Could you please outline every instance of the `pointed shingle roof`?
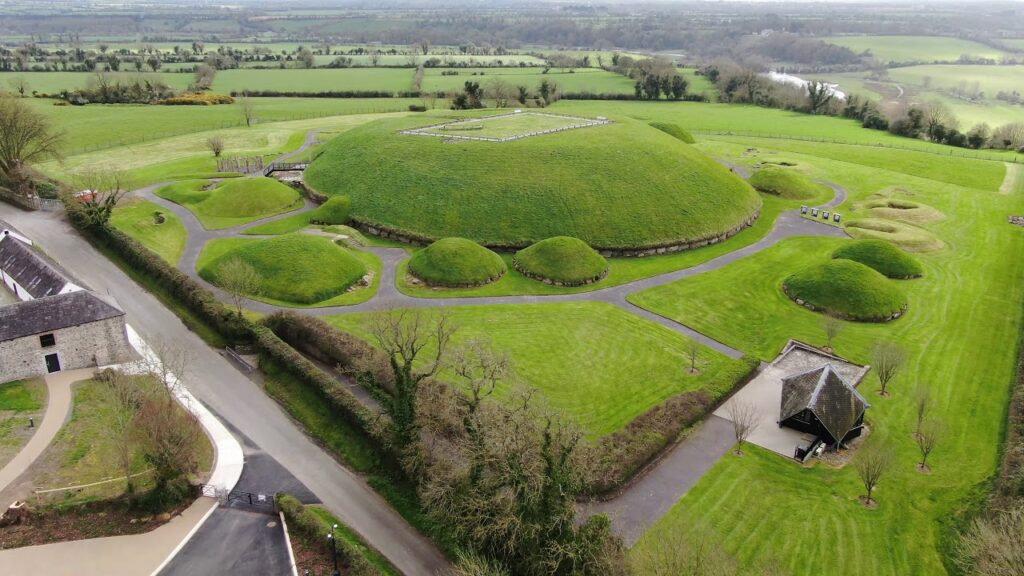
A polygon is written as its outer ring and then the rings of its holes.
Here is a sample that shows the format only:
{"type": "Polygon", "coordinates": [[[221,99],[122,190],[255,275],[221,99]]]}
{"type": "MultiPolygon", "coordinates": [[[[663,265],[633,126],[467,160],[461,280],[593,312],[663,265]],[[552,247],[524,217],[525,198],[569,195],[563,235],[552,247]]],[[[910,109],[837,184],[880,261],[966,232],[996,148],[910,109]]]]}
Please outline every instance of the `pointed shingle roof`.
{"type": "Polygon", "coordinates": [[[784,378],[783,383],[780,422],[791,417],[808,408],[836,440],[841,441],[849,432],[870,405],[856,389],[851,386],[829,363],[809,371],[784,378]]]}
{"type": "Polygon", "coordinates": [[[0,236],[0,267],[6,274],[12,278],[34,298],[40,298],[58,294],[72,281],[48,263],[29,246],[8,233],[0,236]]]}
{"type": "Polygon", "coordinates": [[[87,291],[76,291],[0,307],[0,342],[53,331],[126,315],[113,298],[87,291]]]}

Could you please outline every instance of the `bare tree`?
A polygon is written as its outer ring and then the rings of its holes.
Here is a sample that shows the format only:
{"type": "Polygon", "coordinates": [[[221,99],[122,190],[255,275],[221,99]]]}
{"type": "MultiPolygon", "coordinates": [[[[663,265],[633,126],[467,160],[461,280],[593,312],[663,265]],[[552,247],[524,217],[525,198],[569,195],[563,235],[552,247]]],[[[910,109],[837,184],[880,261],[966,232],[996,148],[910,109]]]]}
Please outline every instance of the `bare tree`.
{"type": "Polygon", "coordinates": [[[933,400],[930,387],[924,384],[919,383],[914,392],[915,413],[916,417],[915,436],[920,434],[922,426],[932,408],[933,400]]]}
{"type": "Polygon", "coordinates": [[[175,344],[162,340],[158,340],[150,343],[150,354],[141,359],[141,372],[151,374],[160,386],[168,404],[173,404],[176,396],[182,385],[182,381],[190,364],[190,356],[185,349],[175,344]]]}
{"type": "Polygon", "coordinates": [[[686,354],[690,365],[688,369],[690,374],[696,374],[700,371],[697,368],[697,364],[701,347],[700,343],[693,339],[689,339],[686,346],[686,354]]]}
{"type": "Polygon", "coordinates": [[[54,128],[51,120],[45,115],[37,111],[21,100],[9,97],[0,97],[0,186],[10,186],[12,179],[16,179],[26,166],[36,162],[59,156],[60,148],[63,141],[64,134],[54,128]]]}
{"type": "Polygon", "coordinates": [[[429,52],[430,44],[428,40],[425,39],[420,41],[419,46],[421,52],[425,57],[429,52]]]}
{"type": "Polygon", "coordinates": [[[873,491],[882,477],[886,474],[891,467],[894,459],[891,451],[888,447],[879,445],[869,445],[864,447],[854,460],[854,467],[866,491],[865,505],[870,506],[875,503],[872,497],[873,491]]]}
{"type": "Polygon", "coordinates": [[[501,108],[508,107],[510,101],[514,98],[516,93],[514,88],[508,83],[498,78],[495,78],[488,81],[486,87],[486,91],[489,96],[495,100],[495,108],[501,108]]]}
{"type": "Polygon", "coordinates": [[[633,573],[645,576],[735,576],[738,572],[737,562],[726,553],[717,542],[712,530],[699,520],[697,524],[688,526],[682,529],[670,531],[644,546],[635,548],[630,555],[633,573]]]}
{"type": "Polygon", "coordinates": [[[826,348],[829,352],[833,352],[833,342],[843,330],[844,326],[842,320],[830,314],[826,314],[822,320],[822,325],[826,338],[826,348]]]}
{"type": "Polygon", "coordinates": [[[240,318],[243,314],[243,305],[247,297],[259,294],[262,282],[262,277],[252,265],[238,258],[234,258],[226,262],[218,268],[216,276],[217,284],[229,294],[240,318]]]}
{"type": "Polygon", "coordinates": [[[408,66],[413,67],[417,67],[420,61],[419,56],[417,53],[417,46],[413,45],[406,53],[406,59],[408,66]]]}
{"type": "Polygon", "coordinates": [[[371,66],[376,67],[380,61],[381,55],[379,50],[373,49],[375,50],[370,51],[369,55],[370,63],[371,61],[371,66]]]}
{"type": "Polygon", "coordinates": [[[223,138],[219,136],[214,136],[207,139],[206,144],[208,148],[213,153],[215,157],[220,157],[225,148],[225,143],[223,138]]]}
{"type": "Polygon", "coordinates": [[[188,490],[188,476],[196,472],[199,464],[199,447],[203,432],[195,416],[175,403],[167,403],[157,395],[150,395],[142,404],[139,410],[136,429],[138,441],[147,462],[153,467],[156,484],[155,493],[166,502],[180,499],[188,490]]]}
{"type": "Polygon", "coordinates": [[[751,434],[758,426],[758,411],[757,406],[749,402],[735,398],[731,401],[728,411],[730,421],[731,420],[736,442],[736,446],[735,455],[743,455],[743,446],[751,434]]]}
{"type": "Polygon", "coordinates": [[[488,345],[479,341],[474,341],[455,350],[452,356],[452,370],[462,381],[467,394],[460,394],[455,397],[463,412],[462,421],[470,446],[471,471],[469,477],[470,486],[477,486],[485,468],[486,444],[485,434],[479,413],[482,402],[493,394],[498,384],[511,375],[511,364],[507,355],[494,353],[488,345]]]}
{"type": "Polygon", "coordinates": [[[196,66],[194,74],[194,82],[192,87],[196,90],[207,90],[211,88],[217,72],[216,68],[207,64],[201,64],[196,66]]]}
{"type": "Polygon", "coordinates": [[[137,416],[147,393],[146,389],[138,383],[137,379],[119,371],[107,370],[97,375],[97,380],[104,384],[100,390],[103,400],[98,407],[99,415],[105,425],[100,428],[100,432],[111,440],[111,444],[116,447],[118,464],[126,480],[126,489],[129,494],[134,493],[134,484],[131,477],[137,443],[135,428],[137,416]]]}
{"type": "Polygon", "coordinates": [[[457,559],[455,567],[451,572],[450,576],[511,576],[511,572],[505,567],[500,565],[496,562],[481,555],[475,552],[459,549],[456,554],[457,559]]]}
{"type": "Polygon", "coordinates": [[[12,89],[18,93],[20,97],[24,98],[29,88],[29,84],[26,79],[22,76],[17,76],[8,80],[8,84],[12,89]]]}
{"type": "Polygon", "coordinates": [[[376,316],[371,327],[371,333],[379,346],[389,357],[395,380],[395,395],[388,404],[388,411],[395,426],[396,442],[398,446],[411,446],[416,439],[418,429],[417,414],[417,397],[420,385],[424,380],[433,376],[442,368],[450,341],[455,329],[447,315],[429,317],[419,310],[402,309],[389,311],[376,316]],[[428,352],[424,351],[429,347],[433,348],[428,352]]]}
{"type": "Polygon", "coordinates": [[[77,174],[73,179],[80,191],[71,200],[78,203],[84,223],[88,227],[99,227],[106,226],[116,205],[129,191],[128,179],[125,172],[119,169],[109,167],[105,168],[96,168],[77,174]]]}
{"type": "Polygon", "coordinates": [[[826,112],[834,97],[834,90],[825,83],[816,81],[812,81],[807,86],[807,95],[808,109],[811,114],[820,114],[826,112]]]}
{"type": "Polygon", "coordinates": [[[888,396],[888,385],[898,374],[905,364],[907,356],[905,350],[896,343],[883,341],[876,344],[873,350],[873,367],[875,370],[881,386],[880,394],[884,396],[888,396]]]}
{"type": "Polygon", "coordinates": [[[923,472],[928,472],[930,468],[927,463],[928,458],[940,440],[944,429],[940,421],[932,420],[926,420],[920,427],[915,437],[921,456],[921,460],[918,465],[918,469],[923,472]]]}
{"type": "Polygon", "coordinates": [[[243,95],[236,99],[239,106],[239,110],[245,121],[247,127],[251,127],[256,121],[256,115],[255,102],[244,93],[243,95]]]}
{"type": "Polygon", "coordinates": [[[1024,505],[1018,503],[1015,507],[996,511],[985,517],[977,519],[962,537],[958,545],[956,561],[964,573],[974,576],[1018,576],[1024,573],[1024,505]]]}

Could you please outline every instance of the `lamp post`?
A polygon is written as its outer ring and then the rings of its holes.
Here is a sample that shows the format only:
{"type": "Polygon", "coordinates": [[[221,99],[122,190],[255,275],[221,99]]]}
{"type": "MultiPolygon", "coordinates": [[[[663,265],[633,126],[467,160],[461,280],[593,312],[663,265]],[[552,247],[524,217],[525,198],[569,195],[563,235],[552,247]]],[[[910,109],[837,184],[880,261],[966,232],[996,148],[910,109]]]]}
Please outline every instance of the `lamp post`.
{"type": "Polygon", "coordinates": [[[331,533],[326,536],[331,542],[332,548],[333,562],[334,568],[333,572],[333,576],[340,576],[340,572],[338,566],[337,549],[336,542],[335,531],[338,527],[338,524],[333,524],[331,528],[331,533]]]}

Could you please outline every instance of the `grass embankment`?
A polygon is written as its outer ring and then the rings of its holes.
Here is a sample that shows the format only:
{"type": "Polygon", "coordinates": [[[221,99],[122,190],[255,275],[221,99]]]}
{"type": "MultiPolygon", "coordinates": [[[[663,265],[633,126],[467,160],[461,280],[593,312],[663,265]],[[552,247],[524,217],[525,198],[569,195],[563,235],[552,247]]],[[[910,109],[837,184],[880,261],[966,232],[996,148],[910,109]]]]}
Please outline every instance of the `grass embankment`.
{"type": "Polygon", "coordinates": [[[425,248],[416,252],[408,262],[408,272],[432,286],[468,286],[489,283],[501,277],[507,270],[506,264],[499,255],[469,240],[461,238],[446,238],[437,241],[425,248]]]}
{"type": "Polygon", "coordinates": [[[36,424],[39,424],[47,396],[45,383],[40,379],[28,379],[0,384],[0,469],[16,455],[32,436],[34,429],[28,427],[29,418],[33,418],[36,424]]]}
{"type": "Polygon", "coordinates": [[[300,213],[245,229],[243,233],[253,235],[279,235],[299,231],[314,223],[326,225],[343,225],[348,221],[351,211],[351,202],[347,196],[336,196],[329,199],[322,205],[312,210],[300,213]]]}
{"type": "Polygon", "coordinates": [[[917,259],[896,247],[892,244],[881,240],[862,240],[845,244],[833,253],[833,258],[852,260],[868,266],[887,277],[898,279],[916,278],[923,274],[923,268],[917,259]]]}
{"type": "Polygon", "coordinates": [[[188,208],[195,214],[205,228],[212,230],[228,228],[300,208],[304,204],[300,194],[294,189],[271,178],[261,177],[250,177],[215,182],[207,180],[189,180],[168,185],[157,190],[157,195],[188,208]]]}
{"type": "Polygon", "coordinates": [[[845,229],[848,234],[856,238],[884,240],[892,243],[909,252],[927,252],[941,250],[944,246],[944,242],[926,229],[902,222],[887,219],[873,218],[859,218],[848,220],[845,224],[845,229]]]}
{"type": "Polygon", "coordinates": [[[791,299],[813,305],[818,311],[846,319],[864,321],[883,321],[901,312],[906,306],[906,297],[897,286],[877,271],[868,266],[852,260],[838,259],[809,266],[792,274],[783,281],[783,290],[791,299]]]}
{"type": "Polygon", "coordinates": [[[891,197],[891,193],[909,193],[905,190],[897,189],[885,194],[879,194],[879,198],[869,200],[865,205],[869,210],[870,215],[881,219],[896,220],[914,224],[924,224],[942,219],[946,216],[932,207],[908,199],[891,197]]]}
{"type": "Polygon", "coordinates": [[[130,199],[121,203],[114,211],[110,220],[111,224],[129,235],[172,265],[177,264],[185,249],[187,242],[187,231],[178,217],[172,212],[152,202],[130,199]]]}
{"type": "Polygon", "coordinates": [[[443,138],[402,135],[397,130],[428,125],[428,118],[419,117],[377,122],[355,128],[333,139],[305,173],[307,182],[322,193],[351,195],[354,218],[433,239],[452,236],[464,237],[486,245],[521,247],[552,236],[572,235],[595,247],[640,247],[709,237],[739,226],[760,208],[761,200],[748,185],[699,151],[660,131],[626,117],[615,117],[616,123],[499,143],[462,141],[447,144],[443,138]]]}
{"type": "Polygon", "coordinates": [[[221,239],[210,243],[201,256],[196,266],[201,277],[214,284],[219,284],[221,269],[226,263],[237,259],[253,267],[259,276],[259,290],[250,296],[293,304],[316,304],[343,294],[367,274],[369,268],[355,251],[339,246],[327,238],[302,234],[291,234],[265,240],[221,239]]]}
{"type": "Polygon", "coordinates": [[[694,144],[696,139],[687,131],[677,124],[662,122],[651,122],[649,125],[668,134],[687,144],[694,144]]]}
{"type": "Polygon", "coordinates": [[[569,284],[580,284],[595,281],[603,277],[608,269],[608,264],[604,257],[577,238],[562,236],[543,240],[517,252],[513,260],[517,269],[527,275],[539,277],[546,280],[569,284]]]}
{"type": "MultiPolygon", "coordinates": [[[[1016,256],[1024,247],[1024,230],[1005,224],[1005,214],[1022,212],[1022,197],[1000,195],[986,172],[988,163],[980,162],[959,177],[974,178],[975,187],[967,188],[943,183],[946,158],[932,157],[936,179],[919,178],[893,170],[862,167],[858,159],[832,160],[827,146],[817,158],[810,154],[793,156],[797,161],[813,164],[821,176],[846,185],[854,205],[891,186],[909,186],[920,200],[950,216],[928,228],[949,246],[945,251],[919,255],[927,280],[902,283],[910,308],[898,321],[887,323],[847,323],[833,344],[838,355],[870,365],[873,346],[880,340],[896,341],[909,352],[906,366],[889,387],[893,395],[879,400],[877,378],[871,373],[860,387],[873,403],[866,416],[872,431],[866,442],[890,446],[897,462],[878,487],[879,508],[868,511],[857,499],[863,492],[852,466],[803,468],[755,448],[744,458],[724,457],[637,546],[656,546],[659,535],[701,520],[714,528],[716,540],[746,565],[775,560],[791,573],[932,575],[947,573],[944,560],[952,517],[975,502],[997,467],[1010,387],[1014,377],[1024,295],[1024,263],[1016,256]],[[945,435],[930,459],[932,473],[924,476],[915,468],[920,456],[912,434],[915,424],[912,389],[919,384],[927,386],[937,401],[930,416],[944,423],[945,435]],[[787,511],[785,523],[772,513],[752,520],[750,510],[787,511]]],[[[818,238],[794,238],[721,269],[631,296],[630,300],[769,362],[790,337],[824,345],[821,315],[793,305],[777,287],[800,266],[828,260],[844,241],[818,238]]],[[[752,145],[738,142],[738,154],[752,145]]]]}
{"type": "Polygon", "coordinates": [[[766,167],[758,170],[752,174],[748,181],[758,191],[793,200],[809,200],[820,196],[827,187],[821,184],[816,183],[799,173],[789,169],[774,167],[766,167]]]}
{"type": "MultiPolygon", "coordinates": [[[[680,334],[609,304],[587,302],[582,303],[479,306],[463,306],[444,309],[458,329],[453,338],[455,346],[475,340],[488,341],[495,350],[508,353],[520,382],[539,390],[544,402],[579,423],[587,436],[593,439],[618,430],[651,407],[671,396],[691,390],[703,390],[715,398],[730,390],[748,368],[743,362],[726,357],[708,348],[700,347],[698,362],[699,374],[690,374],[687,353],[690,341],[680,334]]],[[[329,322],[371,342],[369,328],[374,312],[329,317],[329,322]]],[[[508,398],[514,387],[504,382],[495,394],[499,400],[508,398]]],[[[452,374],[442,373],[442,378],[452,382],[459,382],[452,374]]]]}

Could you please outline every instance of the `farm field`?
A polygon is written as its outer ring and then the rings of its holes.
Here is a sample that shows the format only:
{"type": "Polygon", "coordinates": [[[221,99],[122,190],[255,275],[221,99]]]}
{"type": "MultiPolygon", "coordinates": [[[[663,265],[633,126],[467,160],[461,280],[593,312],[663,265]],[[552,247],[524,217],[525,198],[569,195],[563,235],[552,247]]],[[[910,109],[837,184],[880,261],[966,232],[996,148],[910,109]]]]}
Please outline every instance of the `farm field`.
{"type": "Polygon", "coordinates": [[[998,59],[1008,53],[983,44],[958,38],[933,36],[834,36],[822,38],[824,41],[849,48],[858,54],[869,50],[874,58],[884,63],[955,61],[964,55],[980,58],[998,59]]]}
{"type": "Polygon", "coordinates": [[[1024,65],[1004,66],[933,65],[925,65],[891,69],[888,75],[895,81],[923,87],[926,78],[930,79],[930,85],[947,89],[953,89],[964,85],[969,89],[975,85],[985,93],[986,98],[993,99],[998,91],[1020,91],[1024,81],[1024,65]]]}
{"type": "Polygon", "coordinates": [[[271,90],[293,92],[361,91],[387,91],[392,92],[411,91],[415,89],[413,82],[415,70],[410,68],[348,68],[346,69],[250,69],[226,70],[218,73],[214,81],[213,90],[221,93],[240,92],[248,90],[271,90]]]}
{"type": "MultiPolygon", "coordinates": [[[[702,388],[714,397],[725,393],[746,371],[746,365],[702,347],[700,351],[701,374],[691,375],[682,369],[688,340],[672,331],[608,304],[588,302],[584,303],[481,306],[463,306],[445,309],[458,328],[453,340],[456,345],[478,339],[488,341],[495,349],[508,354],[518,377],[528,385],[537,388],[551,407],[563,411],[579,424],[591,439],[614,432],[644,411],[671,395],[702,388]]],[[[329,317],[331,324],[369,340],[370,314],[362,313],[329,317]]],[[[513,391],[506,383],[496,393],[505,399],[513,391]]]]}
{"type": "MultiPolygon", "coordinates": [[[[745,564],[776,560],[795,573],[863,574],[942,574],[943,527],[964,505],[963,500],[990,475],[997,461],[1003,421],[982,416],[1004,412],[1015,368],[1015,351],[1004,343],[1015,342],[1021,319],[1023,265],[1013,255],[1023,247],[1024,231],[1005,224],[1005,214],[1021,211],[1024,199],[1018,195],[999,195],[997,179],[976,170],[960,185],[900,172],[898,164],[887,167],[858,165],[810,147],[798,153],[782,145],[785,158],[813,167],[817,174],[845,184],[851,194],[843,212],[853,211],[872,195],[897,185],[911,192],[915,201],[934,206],[948,217],[924,225],[947,245],[943,250],[915,255],[925,267],[922,279],[897,282],[907,293],[910,308],[901,319],[885,324],[847,323],[834,345],[838,354],[861,363],[871,363],[871,346],[881,338],[897,341],[910,352],[906,368],[891,385],[894,394],[887,399],[876,396],[877,379],[872,375],[861,385],[873,407],[868,412],[869,442],[890,445],[896,452],[898,465],[879,486],[880,509],[868,512],[856,501],[862,490],[852,469],[819,464],[807,470],[754,448],[746,458],[725,457],[639,544],[641,550],[683,525],[699,521],[711,527],[716,538],[745,564]],[[913,440],[912,389],[919,384],[927,385],[939,401],[936,410],[948,433],[934,455],[932,475],[922,475],[913,468],[918,452],[913,440]],[[767,519],[751,523],[745,511],[755,508],[787,511],[793,525],[821,536],[809,541],[767,519]],[[830,501],[829,507],[799,506],[797,501],[830,501]],[[855,547],[834,547],[836,541],[857,542],[855,547]]],[[[822,317],[791,302],[779,289],[784,278],[798,268],[827,260],[843,240],[796,237],[714,272],[632,295],[629,300],[764,360],[772,360],[788,338],[823,344],[822,317]]],[[[718,150],[735,158],[752,146],[769,148],[762,140],[715,144],[718,150]]],[[[922,157],[921,162],[931,161],[939,175],[942,159],[922,157]]]]}
{"type": "Polygon", "coordinates": [[[466,81],[478,82],[486,91],[489,81],[501,80],[514,87],[521,85],[529,88],[531,93],[535,93],[542,79],[557,84],[559,92],[583,92],[632,94],[634,90],[634,81],[624,76],[598,69],[575,69],[574,73],[563,69],[554,68],[547,74],[536,68],[474,68],[456,69],[459,75],[442,75],[444,69],[426,68],[422,87],[424,91],[460,91],[466,81]]]}

